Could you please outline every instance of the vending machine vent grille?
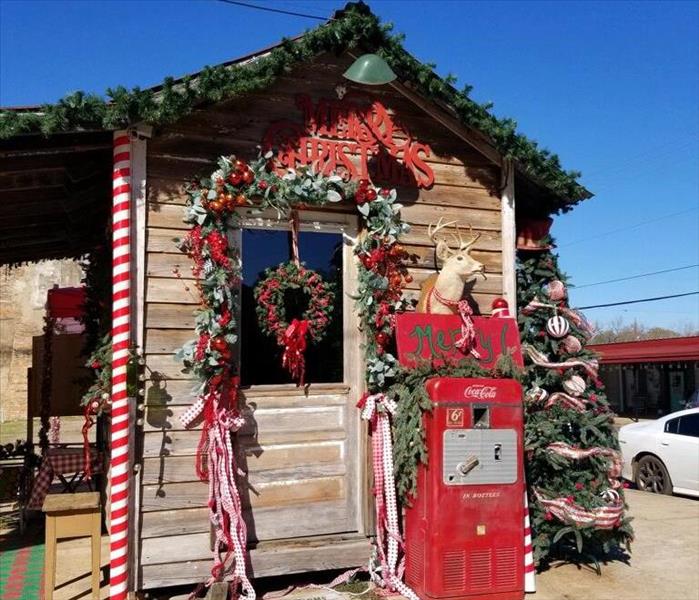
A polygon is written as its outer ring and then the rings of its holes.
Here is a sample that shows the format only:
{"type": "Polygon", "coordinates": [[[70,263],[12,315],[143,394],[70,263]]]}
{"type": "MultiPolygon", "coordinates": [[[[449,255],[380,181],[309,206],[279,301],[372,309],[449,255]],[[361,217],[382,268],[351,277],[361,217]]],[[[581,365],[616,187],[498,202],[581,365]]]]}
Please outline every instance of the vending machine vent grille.
{"type": "Polygon", "coordinates": [[[444,552],[442,561],[443,567],[443,585],[445,590],[452,591],[456,591],[463,590],[465,583],[465,553],[461,550],[449,551],[444,552]]]}
{"type": "Polygon", "coordinates": [[[475,551],[470,554],[469,575],[469,587],[471,591],[480,591],[488,589],[492,587],[492,549],[484,549],[475,551]]]}
{"type": "Polygon", "coordinates": [[[500,548],[496,550],[496,561],[495,570],[496,574],[495,587],[505,587],[512,588],[516,583],[516,578],[517,574],[516,567],[517,550],[513,547],[508,548],[500,548]]]}
{"type": "Polygon", "coordinates": [[[415,585],[421,583],[424,576],[423,572],[424,568],[424,542],[420,541],[421,542],[416,541],[415,543],[411,544],[407,556],[406,580],[411,585],[415,585]]]}

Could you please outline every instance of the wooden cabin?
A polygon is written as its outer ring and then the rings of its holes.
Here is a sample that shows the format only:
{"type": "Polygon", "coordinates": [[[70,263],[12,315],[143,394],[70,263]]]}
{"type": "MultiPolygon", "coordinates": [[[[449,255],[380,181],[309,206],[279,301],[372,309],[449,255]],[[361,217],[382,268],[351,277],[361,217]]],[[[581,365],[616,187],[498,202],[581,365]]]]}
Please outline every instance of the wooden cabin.
{"type": "MultiPolygon", "coordinates": [[[[140,590],[206,580],[211,566],[211,534],[207,507],[208,487],[197,479],[194,463],[201,432],[195,427],[186,430],[177,418],[193,401],[193,383],[173,355],[193,334],[196,296],[188,258],[178,250],[176,242],[183,234],[184,185],[197,175],[211,173],[220,154],[254,159],[260,146],[273,149],[278,167],[310,164],[354,178],[369,177],[378,185],[396,188],[411,231],[400,241],[414,257],[407,295],[416,300],[421,282],[436,270],[434,248],[426,229],[442,217],[482,233],[472,255],[486,266],[486,278],[478,278],[469,292],[478,313],[489,314],[493,299],[503,296],[515,306],[515,203],[520,214],[547,214],[578,200],[559,197],[526,172],[524,166],[505,158],[485,133],[463,125],[452,108],[421,95],[408,80],[372,87],[351,83],[342,76],[358,55],[355,49],[321,54],[278,77],[267,88],[218,102],[203,104],[174,123],[132,126],[132,176],[134,207],[132,246],[135,310],[132,337],[145,354],[146,376],[144,398],[134,403],[132,438],[131,589],[140,590]],[[354,105],[376,105],[383,133],[401,152],[379,151],[347,123],[355,116],[354,105]]],[[[310,387],[299,388],[279,374],[278,359],[254,331],[252,298],[244,292],[262,270],[288,258],[284,239],[290,225],[284,221],[243,208],[244,224],[240,240],[244,270],[242,355],[242,397],[249,422],[239,434],[242,466],[247,473],[241,482],[250,542],[250,574],[255,577],[358,566],[368,561],[374,522],[366,432],[355,405],[363,391],[361,337],[351,295],[357,280],[351,241],[360,227],[355,206],[341,203],[324,209],[300,210],[300,258],[334,276],[343,293],[338,295],[337,324],[331,344],[308,358],[310,387]]],[[[107,216],[102,204],[109,193],[109,130],[58,133],[46,138],[28,132],[0,142],[0,153],[9,160],[2,181],[2,198],[20,198],[21,185],[35,186],[40,199],[61,196],[63,204],[80,211],[80,199],[94,211],[95,223],[107,216]],[[80,168],[94,187],[89,195],[59,185],[80,168]]],[[[94,227],[85,226],[77,240],[55,224],[69,222],[60,209],[51,217],[37,206],[35,212],[46,237],[32,249],[16,235],[0,251],[3,263],[39,259],[48,254],[74,256],[94,245],[94,227]]],[[[269,54],[269,49],[233,64],[248,64],[269,54]]]]}
{"type": "MultiPolygon", "coordinates": [[[[357,178],[362,169],[360,151],[346,148],[360,146],[331,120],[354,102],[380,102],[395,126],[394,137],[419,146],[419,168],[405,171],[392,163],[372,178],[375,183],[397,188],[404,215],[413,228],[401,243],[415,258],[409,294],[416,297],[421,282],[435,270],[434,247],[427,234],[427,226],[442,217],[483,233],[473,254],[487,269],[487,279],[478,279],[471,293],[481,313],[488,314],[492,300],[503,294],[503,173],[493,150],[448,118],[448,114],[398,85],[375,90],[344,80],[341,75],[355,59],[348,52],[338,57],[326,54],[282,77],[263,92],[208,107],[156,132],[144,144],[143,164],[146,194],[139,236],[145,234],[137,271],[142,277],[143,321],[138,323],[149,372],[158,373],[158,382],[147,385],[144,429],[137,434],[142,451],[135,531],[138,588],[186,583],[208,575],[211,560],[207,485],[198,481],[192,464],[201,431],[181,427],[178,417],[192,402],[192,384],[172,354],[193,336],[193,309],[196,305],[188,259],[177,249],[175,240],[183,234],[184,185],[197,175],[213,169],[212,163],[220,154],[252,159],[267,140],[290,131],[301,134],[295,165],[301,164],[301,156],[317,139],[330,155],[319,163],[352,161],[357,178]],[[336,94],[338,84],[347,87],[342,100],[336,94]]],[[[265,383],[258,371],[246,382],[247,361],[262,360],[265,371],[276,371],[277,356],[258,356],[257,346],[243,342],[241,353],[245,404],[254,426],[242,433],[247,477],[252,570],[255,577],[291,572],[357,566],[369,560],[369,537],[373,532],[366,438],[355,406],[364,388],[358,322],[350,295],[356,282],[352,247],[342,243],[342,350],[329,378],[312,372],[308,394],[292,383],[265,383]]],[[[342,241],[342,232],[356,237],[359,216],[353,203],[326,210],[301,211],[301,260],[307,260],[304,249],[323,251],[328,243],[315,244],[309,238],[318,235],[342,241]]],[[[275,241],[269,232],[288,230],[287,221],[248,216],[241,243],[243,265],[275,241]]],[[[271,254],[265,261],[254,260],[256,272],[289,258],[271,254]]],[[[506,205],[505,219],[513,216],[506,205]]],[[[509,260],[509,277],[515,265],[509,260]]]]}

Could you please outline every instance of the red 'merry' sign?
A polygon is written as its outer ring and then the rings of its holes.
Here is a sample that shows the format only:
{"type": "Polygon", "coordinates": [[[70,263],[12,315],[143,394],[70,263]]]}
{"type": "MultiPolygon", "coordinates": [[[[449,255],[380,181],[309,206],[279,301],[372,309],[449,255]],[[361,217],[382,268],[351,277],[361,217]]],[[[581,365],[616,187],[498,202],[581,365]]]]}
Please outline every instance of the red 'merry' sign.
{"type": "MultiPolygon", "coordinates": [[[[420,360],[427,360],[439,365],[446,360],[461,360],[467,356],[456,346],[456,342],[461,336],[461,318],[456,315],[442,315],[419,313],[405,313],[397,316],[396,327],[396,336],[398,353],[401,364],[412,367],[420,360]]],[[[514,318],[482,317],[472,317],[476,333],[475,349],[479,356],[478,361],[483,368],[492,368],[500,357],[505,354],[511,354],[516,365],[523,366],[518,328],[514,318]]]]}

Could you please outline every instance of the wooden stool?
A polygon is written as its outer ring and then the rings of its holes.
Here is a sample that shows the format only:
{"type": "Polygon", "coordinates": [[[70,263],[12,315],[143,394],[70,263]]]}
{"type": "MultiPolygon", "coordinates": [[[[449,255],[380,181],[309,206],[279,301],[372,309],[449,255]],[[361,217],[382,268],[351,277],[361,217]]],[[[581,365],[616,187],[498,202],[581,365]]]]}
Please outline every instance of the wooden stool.
{"type": "Polygon", "coordinates": [[[45,600],[52,600],[55,586],[56,566],[56,554],[57,540],[63,538],[91,536],[92,572],[92,598],[98,600],[100,596],[100,570],[101,524],[100,497],[98,491],[89,493],[51,494],[46,496],[42,510],[46,513],[45,556],[45,576],[44,596],[45,600]]]}

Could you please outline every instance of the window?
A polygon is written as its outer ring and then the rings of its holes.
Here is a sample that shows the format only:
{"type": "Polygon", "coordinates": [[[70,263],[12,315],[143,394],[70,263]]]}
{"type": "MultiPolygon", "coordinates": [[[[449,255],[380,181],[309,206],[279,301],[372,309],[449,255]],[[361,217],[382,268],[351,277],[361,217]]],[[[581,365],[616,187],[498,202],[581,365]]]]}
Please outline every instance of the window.
{"type": "Polygon", "coordinates": [[[679,424],[677,432],[679,434],[694,437],[699,437],[699,414],[688,414],[679,418],[679,424]]]}
{"type": "MultiPolygon", "coordinates": [[[[258,325],[253,290],[266,269],[290,260],[291,235],[288,230],[259,229],[242,229],[241,244],[243,271],[241,314],[241,382],[242,386],[292,383],[292,379],[281,364],[282,351],[275,341],[262,332],[258,325]]],[[[305,354],[306,360],[305,380],[309,383],[337,383],[343,381],[343,244],[341,232],[305,231],[299,233],[299,252],[301,260],[310,268],[320,273],[325,280],[335,284],[335,304],[330,325],[325,338],[319,344],[309,344],[305,354]]],[[[285,302],[287,320],[300,317],[306,304],[303,291],[288,293],[285,302]]]]}
{"type": "Polygon", "coordinates": [[[674,434],[678,433],[679,418],[669,419],[665,424],[665,429],[663,430],[667,433],[674,433],[674,434]]]}

